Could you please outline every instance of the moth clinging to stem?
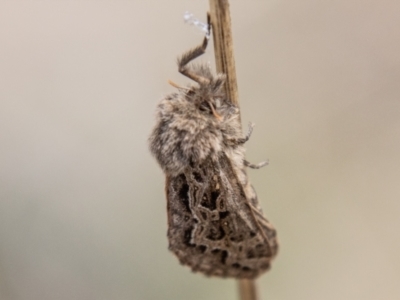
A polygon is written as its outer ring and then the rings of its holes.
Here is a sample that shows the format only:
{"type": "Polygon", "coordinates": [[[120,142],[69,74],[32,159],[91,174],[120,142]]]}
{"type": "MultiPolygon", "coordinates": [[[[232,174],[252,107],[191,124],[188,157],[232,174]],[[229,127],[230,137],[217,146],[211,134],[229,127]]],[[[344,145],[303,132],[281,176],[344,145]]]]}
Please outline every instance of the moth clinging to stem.
{"type": "Polygon", "coordinates": [[[207,47],[210,29],[210,17],[208,16],[208,31],[201,45],[186,52],[178,58],[179,72],[194,81],[194,85],[183,87],[171,82],[178,91],[163,98],[157,106],[156,124],[149,138],[150,150],[165,173],[166,177],[166,186],[169,248],[178,258],[182,264],[190,266],[192,270],[215,276],[239,278],[255,278],[269,269],[271,260],[276,256],[278,248],[275,229],[263,215],[255,190],[249,182],[246,172],[246,167],[257,169],[265,165],[265,162],[254,165],[244,159],[244,144],[250,137],[254,125],[250,124],[247,134],[243,135],[240,122],[239,109],[228,100],[224,91],[225,74],[213,74],[207,64],[194,64],[190,62],[204,53],[207,47]]]}

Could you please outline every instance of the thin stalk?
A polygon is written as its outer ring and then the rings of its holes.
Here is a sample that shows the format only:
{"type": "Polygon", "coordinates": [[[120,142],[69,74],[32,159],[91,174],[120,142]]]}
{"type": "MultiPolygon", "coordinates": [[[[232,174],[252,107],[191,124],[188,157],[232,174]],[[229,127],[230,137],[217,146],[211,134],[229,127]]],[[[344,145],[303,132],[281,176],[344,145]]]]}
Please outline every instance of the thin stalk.
{"type": "MultiPolygon", "coordinates": [[[[225,88],[228,99],[234,104],[239,107],[238,90],[235,63],[233,49],[232,33],[230,13],[228,0],[209,0],[212,29],[213,36],[216,65],[217,72],[226,74],[227,78],[225,88]]],[[[242,279],[238,281],[240,300],[258,300],[257,293],[256,284],[254,280],[242,279]]]]}

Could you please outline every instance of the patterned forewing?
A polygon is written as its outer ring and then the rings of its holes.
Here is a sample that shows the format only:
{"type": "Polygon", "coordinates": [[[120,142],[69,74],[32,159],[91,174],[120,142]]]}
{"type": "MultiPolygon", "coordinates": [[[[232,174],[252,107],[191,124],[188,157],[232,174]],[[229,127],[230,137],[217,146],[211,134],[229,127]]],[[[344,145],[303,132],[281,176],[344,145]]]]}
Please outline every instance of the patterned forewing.
{"type": "Polygon", "coordinates": [[[190,266],[192,270],[215,276],[242,278],[255,278],[269,268],[271,259],[276,255],[277,250],[276,231],[263,216],[254,191],[250,185],[247,186],[252,189],[251,193],[244,192],[246,188],[238,181],[228,159],[225,155],[221,155],[217,163],[208,158],[202,165],[187,168],[185,172],[175,177],[167,176],[166,188],[168,216],[168,229],[169,247],[172,252],[176,254],[182,264],[190,266]],[[255,195],[250,199],[246,199],[246,194],[255,195]]]}

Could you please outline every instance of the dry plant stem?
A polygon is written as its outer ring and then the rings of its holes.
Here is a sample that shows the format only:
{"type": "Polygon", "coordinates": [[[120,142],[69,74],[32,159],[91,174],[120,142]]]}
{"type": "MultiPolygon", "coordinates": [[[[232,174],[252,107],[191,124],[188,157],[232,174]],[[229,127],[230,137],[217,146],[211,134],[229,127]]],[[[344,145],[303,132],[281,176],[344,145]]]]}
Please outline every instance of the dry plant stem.
{"type": "MultiPolygon", "coordinates": [[[[234,57],[231,24],[229,5],[228,0],[209,0],[210,6],[210,12],[214,45],[217,72],[226,74],[227,78],[225,85],[226,94],[232,103],[239,107],[238,94],[238,90],[234,57]]],[[[255,282],[254,280],[243,279],[238,281],[240,300],[258,300],[255,282]]]]}
{"type": "Polygon", "coordinates": [[[257,299],[257,293],[255,284],[254,280],[242,279],[243,280],[239,280],[239,287],[240,299],[243,300],[253,300],[257,299]]]}
{"type": "Polygon", "coordinates": [[[226,93],[231,102],[235,105],[239,106],[238,95],[238,91],[233,47],[231,23],[228,0],[210,0],[210,10],[212,29],[216,62],[217,72],[226,74],[227,78],[225,85],[226,93]]]}

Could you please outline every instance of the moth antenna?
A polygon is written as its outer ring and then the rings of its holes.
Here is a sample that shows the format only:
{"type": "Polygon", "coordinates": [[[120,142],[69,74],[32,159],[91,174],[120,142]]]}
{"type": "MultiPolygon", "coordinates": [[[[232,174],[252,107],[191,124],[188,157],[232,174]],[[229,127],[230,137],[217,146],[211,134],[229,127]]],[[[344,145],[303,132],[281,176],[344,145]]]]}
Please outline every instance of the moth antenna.
{"type": "Polygon", "coordinates": [[[179,89],[190,90],[189,88],[185,87],[183,87],[170,80],[168,80],[168,83],[172,86],[179,89]]]}

